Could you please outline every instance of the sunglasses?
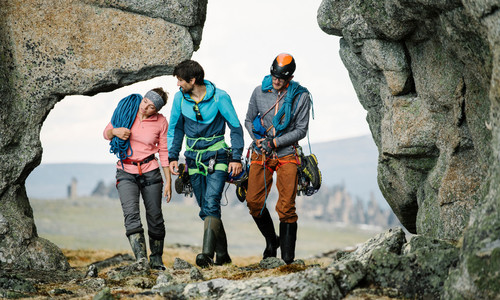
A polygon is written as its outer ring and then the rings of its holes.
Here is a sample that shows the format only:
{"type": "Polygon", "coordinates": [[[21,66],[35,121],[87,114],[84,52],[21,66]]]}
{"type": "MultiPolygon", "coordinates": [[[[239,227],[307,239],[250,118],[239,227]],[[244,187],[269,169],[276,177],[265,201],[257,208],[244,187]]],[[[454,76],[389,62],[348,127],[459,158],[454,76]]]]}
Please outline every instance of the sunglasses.
{"type": "Polygon", "coordinates": [[[196,114],[196,119],[199,121],[203,121],[203,118],[200,112],[200,110],[198,106],[198,104],[194,104],[193,109],[193,110],[196,114]]]}

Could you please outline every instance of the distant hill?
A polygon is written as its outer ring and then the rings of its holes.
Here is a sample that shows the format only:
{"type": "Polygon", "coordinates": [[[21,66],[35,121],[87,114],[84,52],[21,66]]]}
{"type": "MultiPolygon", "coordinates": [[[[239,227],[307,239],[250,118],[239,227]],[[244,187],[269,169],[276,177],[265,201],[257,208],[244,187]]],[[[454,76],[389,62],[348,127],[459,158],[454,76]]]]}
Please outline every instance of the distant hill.
{"type": "MultiPolygon", "coordinates": [[[[378,151],[370,135],[315,144],[311,145],[312,151],[317,155],[321,172],[323,176],[323,184],[329,186],[343,185],[352,196],[368,201],[371,193],[380,204],[387,206],[379,190],[376,179],[377,173],[377,163],[378,151]]],[[[81,196],[90,195],[100,180],[108,183],[113,182],[115,177],[115,164],[67,163],[62,164],[42,164],[31,173],[26,182],[27,193],[29,197],[43,199],[66,198],[68,194],[68,187],[74,177],[77,182],[77,194],[81,196]]],[[[309,148],[307,143],[302,142],[303,151],[309,155],[309,148]]]]}

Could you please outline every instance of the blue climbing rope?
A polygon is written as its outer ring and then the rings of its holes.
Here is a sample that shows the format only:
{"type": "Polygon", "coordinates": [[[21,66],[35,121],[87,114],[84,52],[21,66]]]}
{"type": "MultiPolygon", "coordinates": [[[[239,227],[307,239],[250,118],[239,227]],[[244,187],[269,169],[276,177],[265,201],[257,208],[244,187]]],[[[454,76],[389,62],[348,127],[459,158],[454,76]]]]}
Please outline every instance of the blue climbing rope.
{"type": "MultiPolygon", "coordinates": [[[[123,127],[131,129],[136,117],[140,104],[142,100],[142,96],[138,94],[132,94],[122,99],[121,99],[114,111],[111,121],[113,128],[118,128],[123,127]]],[[[110,142],[110,153],[114,154],[122,161],[133,154],[133,150],[130,146],[130,140],[123,140],[115,136],[110,142]],[[130,154],[127,154],[129,148],[130,150],[130,154]]],[[[123,167],[123,161],[122,164],[123,167]]]]}

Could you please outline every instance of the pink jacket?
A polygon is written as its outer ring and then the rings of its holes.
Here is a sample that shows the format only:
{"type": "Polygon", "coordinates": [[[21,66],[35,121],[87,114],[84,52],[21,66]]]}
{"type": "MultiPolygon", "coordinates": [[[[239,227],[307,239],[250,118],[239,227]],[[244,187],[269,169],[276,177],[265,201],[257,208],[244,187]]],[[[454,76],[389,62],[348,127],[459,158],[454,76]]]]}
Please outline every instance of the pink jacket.
{"type": "MultiPolygon", "coordinates": [[[[132,160],[141,161],[153,154],[159,153],[159,157],[162,167],[169,167],[167,141],[168,122],[162,114],[158,113],[142,121],[137,116],[131,128],[130,145],[133,151],[133,155],[129,157],[132,160]]],[[[144,173],[155,169],[159,167],[158,161],[155,159],[141,166],[142,172],[144,173]]],[[[130,164],[123,164],[124,170],[125,171],[132,174],[140,174],[137,166],[130,164]]],[[[104,130],[103,134],[105,139],[109,140],[106,133],[109,130],[113,128],[111,121],[104,130]]],[[[123,168],[121,163],[118,159],[117,164],[117,168],[123,168]]],[[[127,153],[130,154],[130,149],[127,153]]]]}

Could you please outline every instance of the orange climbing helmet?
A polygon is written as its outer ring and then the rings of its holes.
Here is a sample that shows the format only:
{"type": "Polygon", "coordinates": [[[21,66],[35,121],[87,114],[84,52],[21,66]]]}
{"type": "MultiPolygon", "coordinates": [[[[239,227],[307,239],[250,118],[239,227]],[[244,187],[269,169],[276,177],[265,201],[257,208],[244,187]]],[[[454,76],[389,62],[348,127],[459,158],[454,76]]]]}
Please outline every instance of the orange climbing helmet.
{"type": "Polygon", "coordinates": [[[270,71],[271,75],[277,78],[283,79],[287,79],[291,77],[293,74],[296,68],[295,60],[294,60],[293,56],[287,53],[280,53],[274,60],[270,69],[270,71]]]}

